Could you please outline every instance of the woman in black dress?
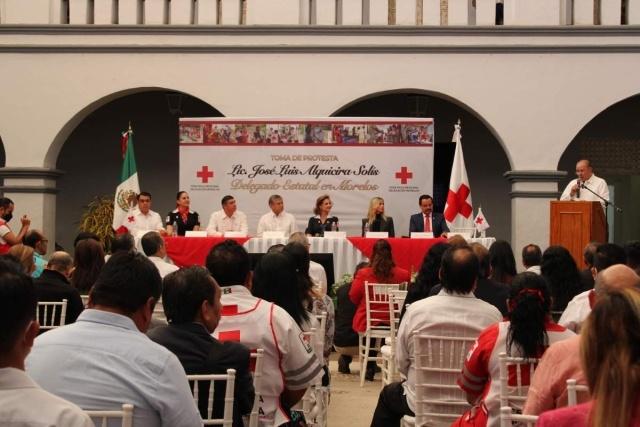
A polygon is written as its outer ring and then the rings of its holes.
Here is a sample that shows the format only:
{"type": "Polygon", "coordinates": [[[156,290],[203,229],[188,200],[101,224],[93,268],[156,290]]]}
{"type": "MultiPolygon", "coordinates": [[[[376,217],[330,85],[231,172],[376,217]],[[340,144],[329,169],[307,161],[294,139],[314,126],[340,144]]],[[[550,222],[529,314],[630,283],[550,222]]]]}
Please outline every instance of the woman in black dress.
{"type": "Polygon", "coordinates": [[[190,199],[188,193],[185,191],[178,191],[176,199],[176,209],[168,213],[166,221],[167,234],[171,236],[175,233],[179,236],[185,236],[186,231],[199,230],[200,226],[199,217],[198,213],[189,209],[190,205],[190,199]],[[178,230],[174,230],[174,223],[177,229],[178,230]]]}
{"type": "Polygon", "coordinates": [[[314,212],[315,216],[309,219],[308,226],[305,231],[305,234],[312,236],[323,236],[325,231],[339,231],[338,217],[334,216],[330,217],[329,215],[332,207],[332,203],[329,195],[326,194],[319,197],[316,201],[314,212]]]}
{"type": "Polygon", "coordinates": [[[388,232],[388,237],[395,237],[393,218],[384,214],[384,200],[380,197],[373,197],[370,202],[367,218],[362,218],[362,236],[366,236],[366,231],[377,232],[388,232]]]}

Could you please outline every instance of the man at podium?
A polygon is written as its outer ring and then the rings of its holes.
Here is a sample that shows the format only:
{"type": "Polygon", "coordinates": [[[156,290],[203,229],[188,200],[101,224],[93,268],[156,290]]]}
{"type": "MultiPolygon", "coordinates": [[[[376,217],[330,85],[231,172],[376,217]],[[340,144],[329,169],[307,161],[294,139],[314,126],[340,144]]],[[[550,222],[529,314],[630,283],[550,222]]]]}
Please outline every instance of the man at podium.
{"type": "Polygon", "coordinates": [[[576,165],[576,172],[577,178],[568,183],[559,200],[584,201],[599,201],[605,209],[605,204],[604,200],[609,201],[609,192],[607,184],[605,180],[594,175],[590,161],[586,159],[580,159],[576,165]]]}

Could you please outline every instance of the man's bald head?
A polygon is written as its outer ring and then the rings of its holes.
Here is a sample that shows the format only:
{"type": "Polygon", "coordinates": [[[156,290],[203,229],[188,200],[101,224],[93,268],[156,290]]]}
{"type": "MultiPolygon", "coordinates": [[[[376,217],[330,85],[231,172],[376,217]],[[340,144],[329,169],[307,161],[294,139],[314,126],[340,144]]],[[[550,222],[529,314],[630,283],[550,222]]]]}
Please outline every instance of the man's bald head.
{"type": "Polygon", "coordinates": [[[637,275],[634,270],[627,266],[622,264],[615,264],[602,271],[596,276],[595,283],[595,291],[598,296],[603,294],[603,293],[618,289],[633,287],[640,289],[640,276],[637,275]]]}
{"type": "Polygon", "coordinates": [[[62,274],[68,275],[73,266],[73,258],[67,253],[63,251],[55,251],[51,256],[49,260],[47,265],[47,269],[57,271],[62,274]]]}

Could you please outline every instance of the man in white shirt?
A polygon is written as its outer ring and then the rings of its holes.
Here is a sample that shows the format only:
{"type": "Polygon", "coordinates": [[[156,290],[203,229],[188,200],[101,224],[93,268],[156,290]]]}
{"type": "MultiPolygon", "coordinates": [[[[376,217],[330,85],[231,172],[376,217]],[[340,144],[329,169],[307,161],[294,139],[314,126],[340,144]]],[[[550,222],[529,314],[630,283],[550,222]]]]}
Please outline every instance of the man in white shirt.
{"type": "Polygon", "coordinates": [[[263,237],[263,233],[266,231],[280,231],[284,232],[284,237],[289,236],[296,231],[296,221],[294,216],[284,211],[284,205],[282,197],[279,195],[271,195],[268,201],[271,211],[262,216],[259,221],[257,228],[257,237],[263,237]]]}
{"type": "MultiPolygon", "coordinates": [[[[320,296],[327,295],[327,276],[324,267],[320,264],[311,260],[310,259],[309,271],[309,275],[314,284],[315,290],[320,296]]],[[[296,242],[302,244],[309,252],[310,248],[310,244],[306,235],[302,232],[294,232],[289,238],[288,243],[296,242]]]]}
{"type": "Polygon", "coordinates": [[[541,273],[541,268],[542,254],[541,250],[539,246],[534,244],[529,244],[522,248],[522,263],[525,268],[525,272],[531,272],[540,275],[541,273]]]}
{"type": "Polygon", "coordinates": [[[577,161],[576,168],[576,172],[577,178],[573,180],[567,185],[559,200],[586,201],[599,201],[605,208],[605,203],[602,199],[609,201],[609,192],[607,184],[605,180],[594,175],[590,161],[585,159],[577,161]]]}
{"type": "Polygon", "coordinates": [[[138,237],[148,231],[156,231],[162,234],[166,234],[161,217],[158,213],[151,210],[151,193],[143,191],[137,197],[137,208],[133,210],[130,214],[125,217],[123,226],[129,230],[129,233],[135,237],[138,237]]]}
{"type": "MultiPolygon", "coordinates": [[[[44,426],[93,427],[91,419],[77,406],[40,388],[25,372],[25,359],[29,353],[40,327],[35,317],[37,306],[36,292],[32,280],[26,276],[18,273],[19,265],[10,266],[11,261],[3,260],[0,264],[0,322],[2,326],[0,330],[0,426],[44,426]]],[[[51,367],[52,371],[56,369],[55,365],[51,367]]]]}
{"type": "MultiPolygon", "coordinates": [[[[469,247],[450,248],[443,256],[439,275],[443,286],[439,294],[413,303],[407,309],[398,330],[396,360],[399,372],[406,376],[407,381],[386,385],[381,392],[372,420],[371,427],[392,427],[399,426],[400,420],[404,415],[414,415],[415,407],[415,385],[416,375],[414,361],[413,337],[417,331],[442,336],[476,338],[484,328],[502,319],[500,312],[493,306],[475,297],[473,291],[476,285],[479,268],[478,259],[469,247]]],[[[441,395],[442,400],[447,398],[441,395]]]]}
{"type": "Polygon", "coordinates": [[[171,273],[178,270],[180,268],[172,264],[165,261],[167,254],[164,240],[158,232],[152,231],[145,233],[141,240],[141,244],[144,252],[152,263],[156,266],[162,278],[171,273]]]}
{"type": "Polygon", "coordinates": [[[222,209],[211,214],[208,226],[206,230],[208,235],[222,234],[226,232],[239,232],[245,235],[248,235],[248,229],[247,218],[245,214],[237,209],[236,200],[231,195],[226,195],[221,200],[222,209]]]}

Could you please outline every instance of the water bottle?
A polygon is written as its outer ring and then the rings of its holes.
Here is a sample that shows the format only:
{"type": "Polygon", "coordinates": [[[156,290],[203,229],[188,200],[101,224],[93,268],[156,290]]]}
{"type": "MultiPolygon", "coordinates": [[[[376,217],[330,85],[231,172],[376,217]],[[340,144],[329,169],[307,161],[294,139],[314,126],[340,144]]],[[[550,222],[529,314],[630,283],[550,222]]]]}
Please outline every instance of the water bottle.
{"type": "Polygon", "coordinates": [[[172,237],[176,237],[178,235],[178,231],[177,222],[175,221],[173,221],[172,226],[173,230],[172,231],[172,237]]]}

